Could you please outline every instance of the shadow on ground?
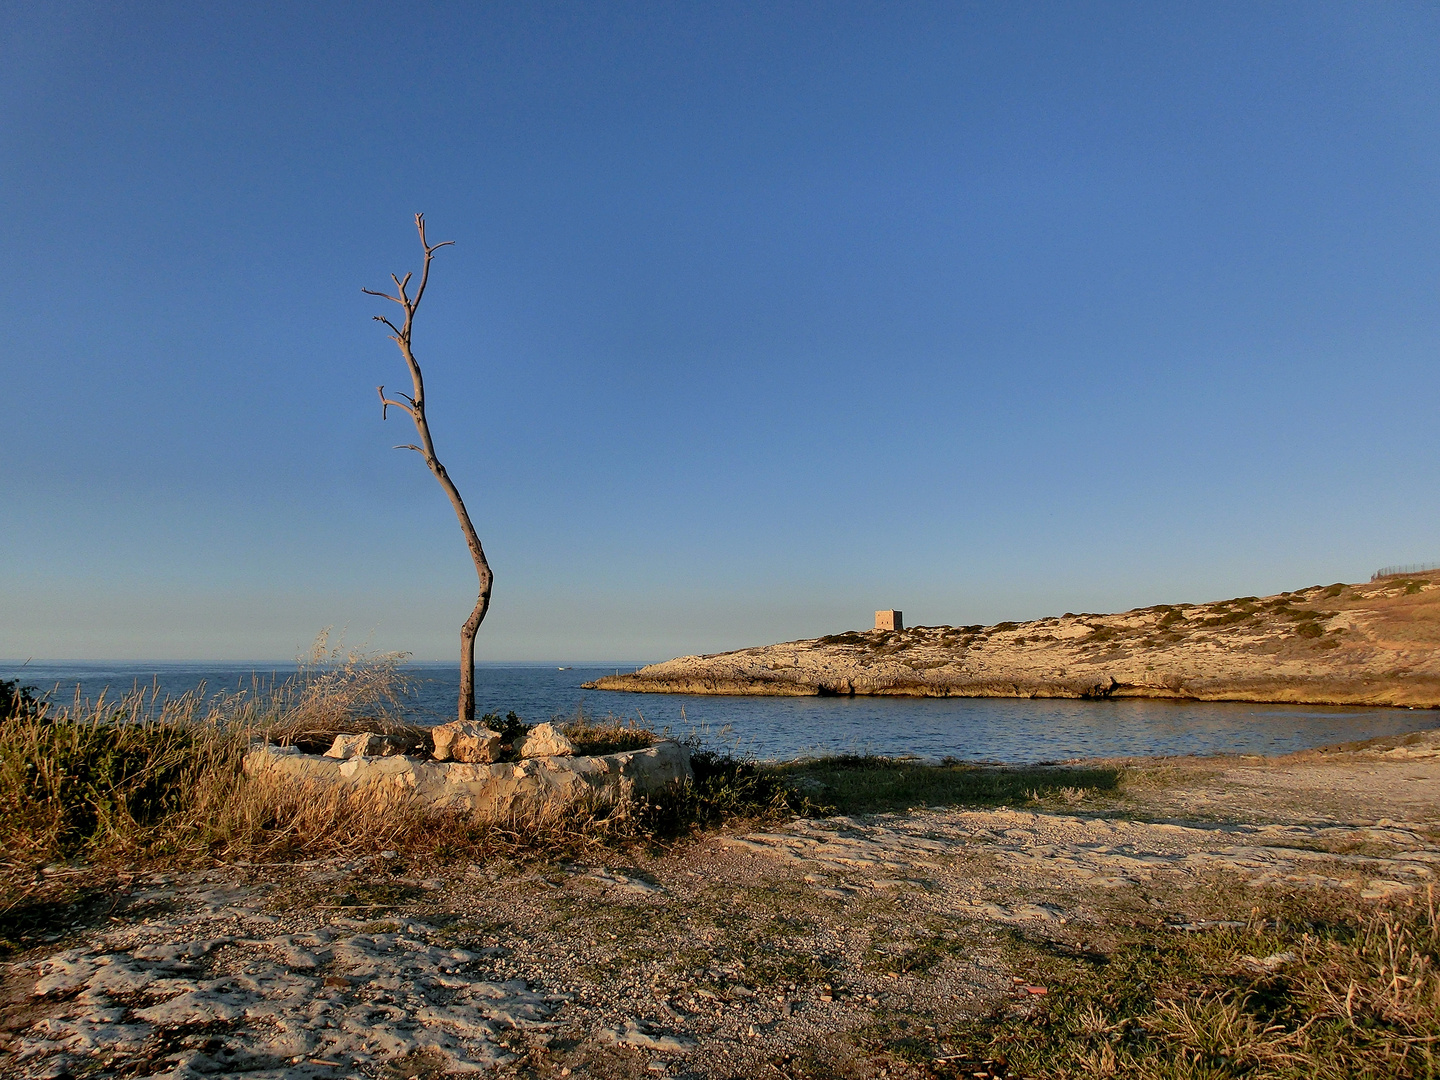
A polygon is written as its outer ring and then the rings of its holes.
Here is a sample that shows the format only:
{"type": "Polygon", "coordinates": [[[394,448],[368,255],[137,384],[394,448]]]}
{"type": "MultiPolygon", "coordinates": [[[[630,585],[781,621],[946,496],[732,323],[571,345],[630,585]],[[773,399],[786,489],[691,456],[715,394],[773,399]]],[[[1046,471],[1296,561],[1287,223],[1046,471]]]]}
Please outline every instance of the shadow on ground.
{"type": "Polygon", "coordinates": [[[923,807],[1013,805],[1057,796],[1073,801],[1086,796],[1115,794],[1120,786],[1124,770],[1115,767],[1061,766],[1014,767],[977,765],[949,760],[934,764],[911,760],[859,755],[845,755],[785,764],[777,767],[786,782],[829,811],[844,814],[894,812],[923,807]]]}

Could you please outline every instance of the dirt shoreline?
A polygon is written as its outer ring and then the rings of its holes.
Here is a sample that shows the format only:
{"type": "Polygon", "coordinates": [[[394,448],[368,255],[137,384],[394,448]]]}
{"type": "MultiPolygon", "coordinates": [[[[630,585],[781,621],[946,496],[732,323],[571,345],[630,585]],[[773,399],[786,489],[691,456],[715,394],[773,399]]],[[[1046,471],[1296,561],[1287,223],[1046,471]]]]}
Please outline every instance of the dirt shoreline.
{"type": "Polygon", "coordinates": [[[903,631],[857,631],[718,654],[682,657],[586,683],[592,689],[656,693],[781,696],[861,695],[1096,699],[1132,697],[1184,700],[1440,708],[1440,583],[1425,576],[1361,584],[1321,586],[1268,597],[1249,597],[1198,605],[1163,605],[1111,615],[1073,615],[997,625],[913,627],[903,631]]]}
{"type": "Polygon", "coordinates": [[[1105,957],[1136,933],[1161,941],[1230,925],[1289,895],[1343,894],[1351,904],[1384,905],[1423,895],[1440,871],[1440,730],[1287,756],[1094,762],[1076,765],[1074,786],[1013,806],[927,806],[901,801],[887,812],[830,816],[708,834],[666,849],[598,852],[580,863],[425,864],[396,853],[275,865],[230,865],[197,872],[123,875],[56,916],[54,928],[0,968],[0,1073],[35,1080],[73,1075],[245,1077],[249,1080],[337,1080],[341,1076],[430,1078],[477,1070],[513,1077],[897,1077],[1012,1076],[1001,1063],[975,1058],[964,1033],[983,1016],[1021,1024],[1040,1007],[1053,956],[1105,957]],[[1119,785],[1085,785],[1101,772],[1124,778],[1119,785]]]}

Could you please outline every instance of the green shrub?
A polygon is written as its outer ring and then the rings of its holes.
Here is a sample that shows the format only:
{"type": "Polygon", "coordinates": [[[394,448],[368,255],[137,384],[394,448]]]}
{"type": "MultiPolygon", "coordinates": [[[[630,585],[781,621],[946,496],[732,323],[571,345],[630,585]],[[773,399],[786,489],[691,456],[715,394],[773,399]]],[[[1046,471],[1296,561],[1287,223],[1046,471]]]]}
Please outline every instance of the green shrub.
{"type": "Polygon", "coordinates": [[[41,859],[67,858],[113,847],[125,849],[141,846],[140,836],[184,817],[216,782],[232,782],[237,776],[245,742],[243,733],[217,725],[168,721],[131,721],[121,713],[74,719],[65,714],[53,720],[41,714],[15,716],[0,723],[0,847],[17,854],[30,853],[41,859]]]}
{"type": "Polygon", "coordinates": [[[692,749],[691,760],[694,779],[654,794],[642,804],[639,819],[641,832],[660,838],[673,838],[702,828],[718,826],[729,820],[805,813],[814,809],[808,798],[789,782],[784,772],[772,765],[704,749],[692,749]]]}
{"type": "Polygon", "coordinates": [[[36,688],[32,686],[21,686],[18,680],[0,680],[0,719],[7,718],[17,715],[33,715],[41,704],[34,696],[36,688]]]}
{"type": "Polygon", "coordinates": [[[1202,625],[1208,627],[1214,627],[1238,624],[1252,618],[1254,614],[1254,609],[1241,608],[1227,611],[1222,614],[1203,620],[1202,625]]]}

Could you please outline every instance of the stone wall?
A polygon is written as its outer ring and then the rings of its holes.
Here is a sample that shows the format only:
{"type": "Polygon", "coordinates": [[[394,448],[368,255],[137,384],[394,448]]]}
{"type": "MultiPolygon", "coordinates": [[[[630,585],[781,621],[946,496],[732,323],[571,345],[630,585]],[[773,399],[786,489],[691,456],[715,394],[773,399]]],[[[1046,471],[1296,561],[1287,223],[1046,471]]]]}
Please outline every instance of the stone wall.
{"type": "Polygon", "coordinates": [[[596,797],[603,802],[620,802],[661,789],[667,785],[693,779],[689,750],[675,741],[664,741],[648,748],[601,756],[528,758],[517,762],[482,764],[431,761],[399,755],[378,757],[358,756],[342,759],[304,753],[296,748],[256,743],[245,757],[243,767],[247,776],[271,775],[295,780],[341,784],[357,788],[374,787],[397,794],[411,794],[440,808],[475,811],[487,817],[505,818],[553,812],[596,797]]]}

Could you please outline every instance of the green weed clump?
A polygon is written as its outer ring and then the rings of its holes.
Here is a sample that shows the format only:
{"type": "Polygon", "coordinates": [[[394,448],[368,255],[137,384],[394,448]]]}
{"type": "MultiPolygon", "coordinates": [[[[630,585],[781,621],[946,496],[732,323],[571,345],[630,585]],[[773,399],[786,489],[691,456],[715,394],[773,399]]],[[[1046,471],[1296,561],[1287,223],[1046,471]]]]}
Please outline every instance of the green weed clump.
{"type": "Polygon", "coordinates": [[[306,810],[276,787],[244,778],[241,761],[253,737],[323,751],[339,733],[406,730],[399,709],[408,690],[399,654],[370,655],[331,647],[323,633],[293,678],[274,685],[256,683],[230,694],[208,695],[203,687],[177,698],[161,699],[157,688],[135,690],[119,698],[81,699],[64,706],[10,689],[11,705],[0,717],[0,871],[17,880],[50,862],[161,859],[186,861],[214,855],[241,855],[292,844],[309,828],[319,827],[325,808],[357,827],[366,808],[343,809],[316,798],[306,810]]]}
{"type": "Polygon", "coordinates": [[[39,703],[35,696],[36,688],[32,686],[22,686],[18,680],[0,680],[0,718],[7,718],[20,713],[31,714],[38,708],[39,703]]]}
{"type": "Polygon", "coordinates": [[[1074,803],[1088,796],[1115,794],[1119,789],[1124,775],[1120,768],[1049,766],[1015,767],[978,765],[947,759],[937,764],[914,759],[864,755],[840,755],[765,766],[778,782],[808,796],[812,806],[823,806],[842,814],[889,812],[924,806],[985,805],[1015,805],[1052,798],[1074,803]]]}
{"type": "Polygon", "coordinates": [[[1148,1080],[1346,1080],[1353,1078],[1434,1077],[1440,1073],[1440,926],[1433,897],[1397,905],[1329,910],[1327,901],[1293,894],[1274,903],[1283,913],[1268,918],[1256,905],[1239,926],[1188,932],[1168,929],[1136,931],[1109,953],[1078,953],[1015,937],[1012,959],[1048,992],[1036,1001],[1006,1008],[947,1035],[947,1042],[967,1048],[962,1058],[1002,1063],[998,1076],[1055,1078],[1132,1077],[1148,1080]]]}
{"type": "Polygon", "coordinates": [[[196,826],[233,792],[245,743],[235,728],[183,718],[143,719],[130,723],[121,709],[109,714],[102,708],[85,717],[63,714],[53,719],[43,712],[13,715],[0,723],[0,845],[11,862],[41,862],[89,855],[99,851],[131,854],[173,845],[176,833],[196,826]]]}
{"type": "Polygon", "coordinates": [[[556,717],[554,722],[576,747],[576,753],[584,755],[603,755],[641,749],[654,745],[660,736],[646,725],[642,718],[621,717],[611,714],[598,718],[587,713],[582,706],[578,706],[575,714],[567,718],[556,717]]]}
{"type": "Polygon", "coordinates": [[[815,804],[781,767],[693,746],[690,758],[694,780],[656,793],[643,804],[639,817],[641,831],[658,839],[672,839],[704,828],[718,826],[734,820],[793,816],[820,812],[826,809],[815,804]]]}

